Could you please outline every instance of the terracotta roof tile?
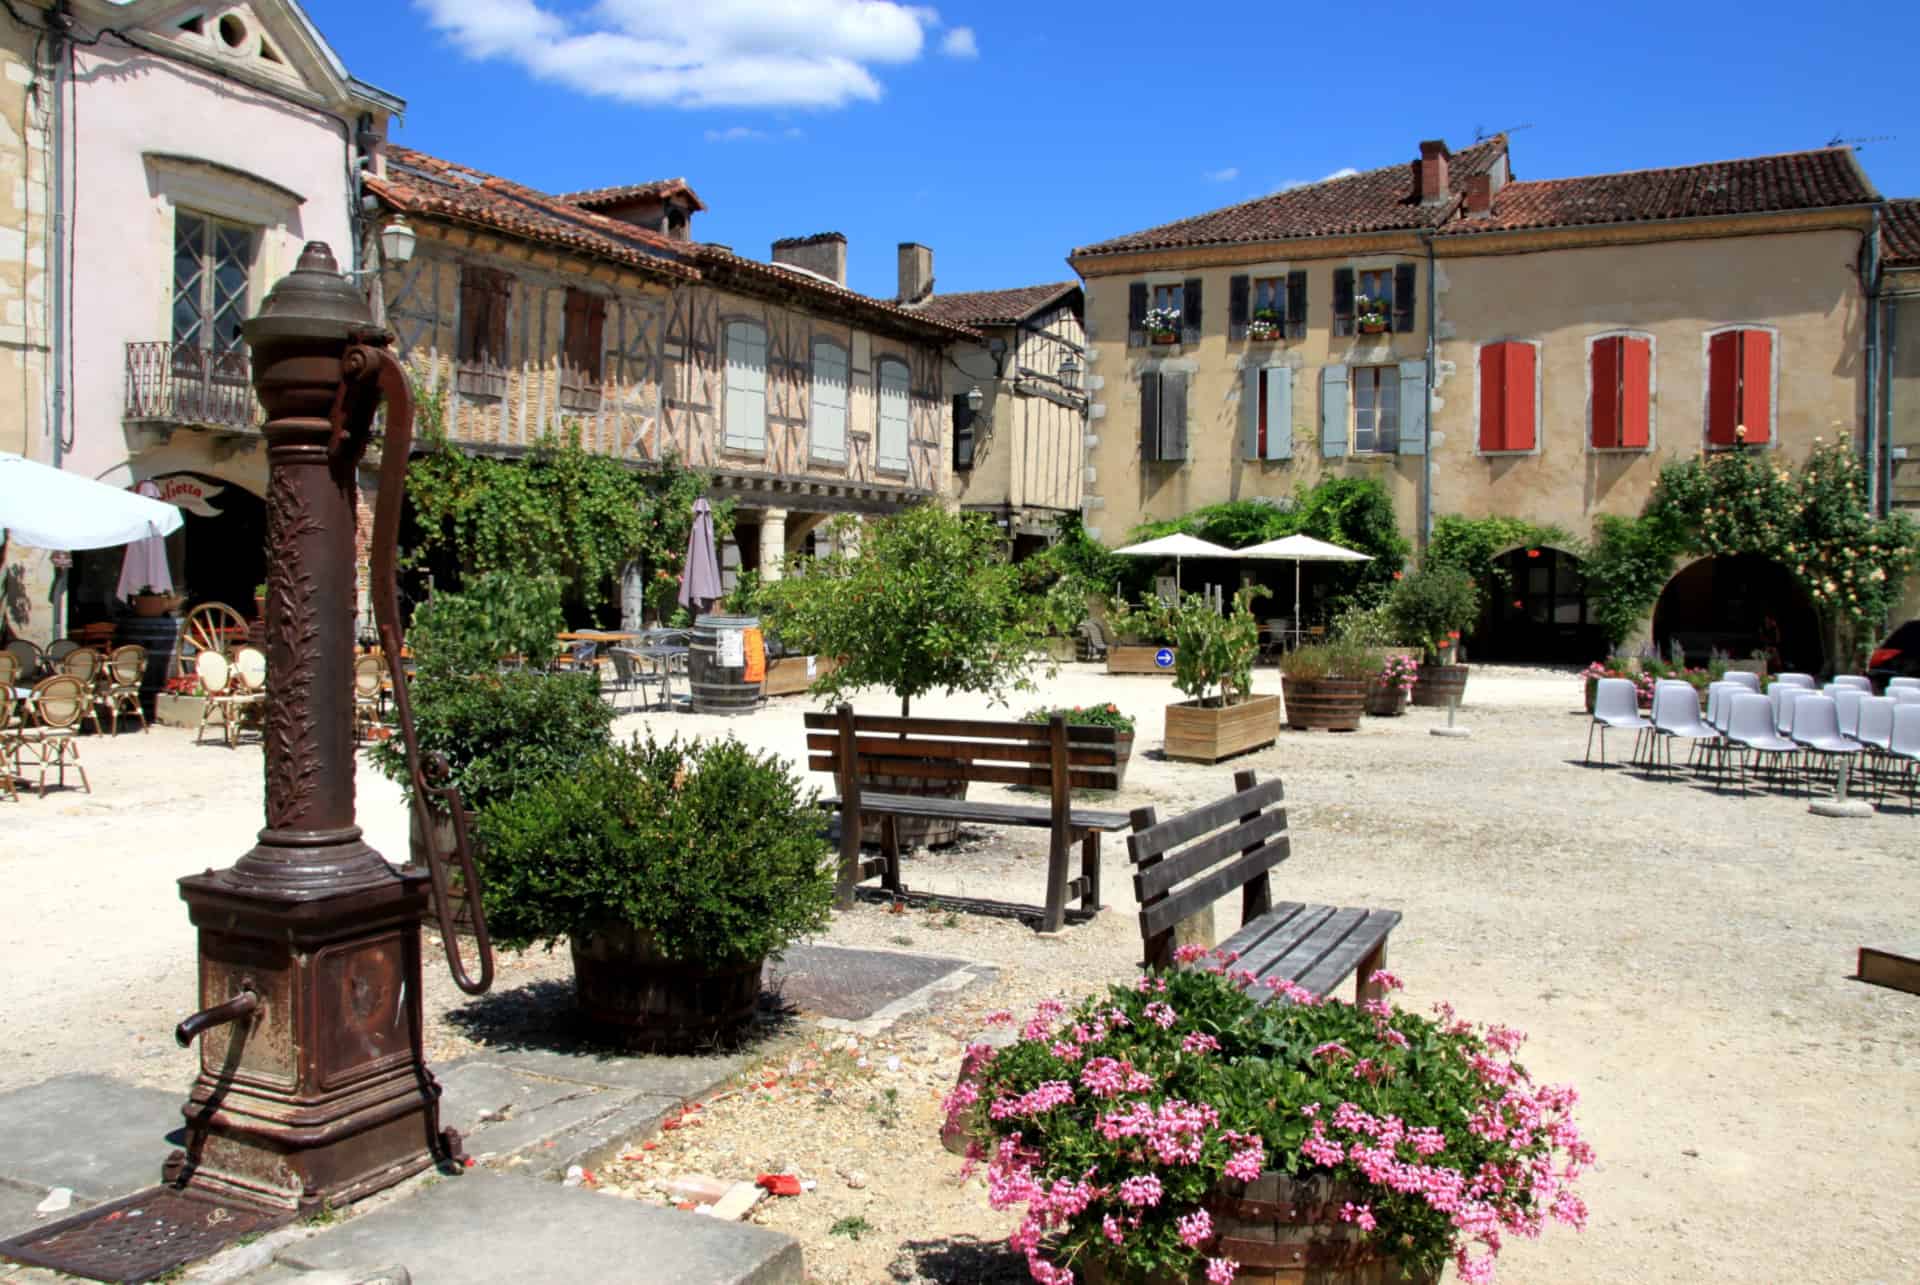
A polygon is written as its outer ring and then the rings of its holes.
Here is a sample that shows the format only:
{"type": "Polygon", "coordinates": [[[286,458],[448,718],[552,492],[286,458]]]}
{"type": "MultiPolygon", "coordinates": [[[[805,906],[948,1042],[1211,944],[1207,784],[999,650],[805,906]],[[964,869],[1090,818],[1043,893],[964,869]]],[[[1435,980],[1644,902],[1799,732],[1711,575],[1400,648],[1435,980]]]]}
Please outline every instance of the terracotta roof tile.
{"type": "Polygon", "coordinates": [[[1445,235],[1464,235],[1495,231],[1596,225],[1824,208],[1870,203],[1879,199],[1847,147],[1823,149],[1686,166],[1507,184],[1495,195],[1489,217],[1459,215],[1444,228],[1445,235]]]}
{"type": "Polygon", "coordinates": [[[368,177],[366,187],[394,208],[407,213],[465,223],[546,244],[555,245],[677,279],[698,279],[698,270],[687,261],[687,246],[657,233],[595,213],[511,181],[403,147],[389,145],[385,178],[368,177]]]}
{"type": "Polygon", "coordinates": [[[760,261],[741,256],[723,246],[701,243],[692,247],[708,276],[731,272],[765,283],[794,288],[877,318],[906,323],[923,333],[931,331],[946,337],[979,340],[983,336],[964,325],[904,308],[893,302],[855,292],[813,273],[783,264],[760,261]]]}
{"type": "Polygon", "coordinates": [[[1078,280],[998,290],[934,294],[915,304],[907,305],[914,313],[968,326],[1015,324],[1080,287],[1078,280]]]}
{"type": "Polygon", "coordinates": [[[614,206],[641,199],[659,198],[682,193],[689,198],[696,212],[708,209],[684,178],[677,177],[635,184],[597,188],[561,194],[560,200],[589,209],[614,206]]]}
{"type": "Polygon", "coordinates": [[[1882,226],[1882,253],[1884,266],[1891,268],[1909,268],[1920,267],[1920,199],[1905,198],[1892,200],[1886,204],[1882,226]]]}
{"type": "MultiPolygon", "coordinates": [[[[1423,206],[1417,195],[1417,159],[1394,165],[1307,185],[1080,248],[1074,255],[1091,255],[1163,248],[1239,243],[1436,227],[1452,213],[1455,201],[1423,206]]],[[[1486,171],[1507,149],[1505,136],[1496,136],[1449,156],[1449,188],[1457,200],[1469,176],[1486,171]]]]}

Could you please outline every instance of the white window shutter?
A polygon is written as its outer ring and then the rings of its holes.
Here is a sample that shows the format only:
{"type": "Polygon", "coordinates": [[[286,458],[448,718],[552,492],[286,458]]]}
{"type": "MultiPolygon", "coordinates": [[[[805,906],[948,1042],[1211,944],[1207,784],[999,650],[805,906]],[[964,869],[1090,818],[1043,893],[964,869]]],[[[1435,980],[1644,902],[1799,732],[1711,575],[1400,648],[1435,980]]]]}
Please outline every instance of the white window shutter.
{"type": "Polygon", "coordinates": [[[725,340],[725,402],[723,410],[724,443],[727,448],[748,451],[764,451],[766,423],[766,341],[764,329],[750,322],[732,322],[727,324],[725,340]]]}
{"type": "Polygon", "coordinates": [[[1425,455],[1427,448],[1427,404],[1424,360],[1399,362],[1400,390],[1398,452],[1404,455],[1425,455]]]}
{"type": "Polygon", "coordinates": [[[835,344],[821,343],[814,346],[809,420],[812,459],[830,463],[844,463],[846,459],[846,435],[849,391],[847,352],[835,344]]]}
{"type": "Polygon", "coordinates": [[[1324,457],[1342,457],[1348,453],[1349,413],[1349,373],[1346,365],[1328,365],[1321,369],[1321,452],[1324,457]]]}
{"type": "Polygon", "coordinates": [[[906,472],[909,462],[910,410],[908,373],[904,364],[892,360],[880,362],[878,380],[878,413],[876,449],[877,467],[893,471],[906,472]]]}

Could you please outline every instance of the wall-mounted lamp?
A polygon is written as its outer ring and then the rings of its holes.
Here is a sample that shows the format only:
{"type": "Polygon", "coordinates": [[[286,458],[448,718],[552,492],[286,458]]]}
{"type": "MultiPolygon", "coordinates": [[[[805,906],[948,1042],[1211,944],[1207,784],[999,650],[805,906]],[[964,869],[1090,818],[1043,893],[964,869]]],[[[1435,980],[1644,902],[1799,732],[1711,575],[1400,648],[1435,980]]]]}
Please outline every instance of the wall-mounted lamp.
{"type": "Polygon", "coordinates": [[[1070,352],[1062,356],[1058,366],[1058,377],[1063,387],[1070,390],[1077,388],[1077,383],[1081,368],[1080,364],[1070,352]]]}
{"type": "Polygon", "coordinates": [[[379,236],[383,262],[389,266],[402,266],[409,262],[413,256],[416,243],[416,234],[402,215],[395,215],[393,219],[386,223],[381,229],[379,236]]]}
{"type": "Polygon", "coordinates": [[[975,383],[966,394],[966,401],[969,409],[976,414],[982,409],[985,400],[981,388],[975,383]]]}

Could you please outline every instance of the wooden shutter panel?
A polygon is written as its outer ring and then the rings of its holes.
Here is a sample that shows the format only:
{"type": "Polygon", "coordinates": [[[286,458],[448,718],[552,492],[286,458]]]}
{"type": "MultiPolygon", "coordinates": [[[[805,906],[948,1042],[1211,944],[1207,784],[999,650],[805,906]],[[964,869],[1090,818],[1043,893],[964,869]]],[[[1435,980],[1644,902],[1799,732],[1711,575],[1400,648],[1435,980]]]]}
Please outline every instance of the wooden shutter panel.
{"type": "Polygon", "coordinates": [[[1161,376],[1156,370],[1142,373],[1140,383],[1141,439],[1141,457],[1143,461],[1156,461],[1160,459],[1160,412],[1161,376]]]}
{"type": "Polygon", "coordinates": [[[562,355],[564,366],[570,370],[578,370],[582,367],[585,348],[585,308],[587,295],[570,287],[564,291],[562,355]]]}
{"type": "Polygon", "coordinates": [[[1482,452],[1495,452],[1507,449],[1505,442],[1504,421],[1506,406],[1504,389],[1507,352],[1510,345],[1497,343],[1482,346],[1480,350],[1480,385],[1479,389],[1480,409],[1479,447],[1482,452]]]}
{"type": "Polygon", "coordinates": [[[1645,450],[1650,444],[1651,344],[1648,339],[1627,337],[1620,341],[1620,446],[1645,450]]]}
{"type": "Polygon", "coordinates": [[[1190,344],[1198,342],[1202,331],[1203,320],[1202,283],[1201,278],[1188,278],[1183,283],[1182,294],[1183,316],[1182,320],[1183,342],[1190,344]]]}
{"type": "Polygon", "coordinates": [[[490,364],[503,367],[508,364],[508,322],[512,301],[513,279],[505,272],[494,272],[492,276],[488,317],[488,345],[484,359],[490,364]]]}
{"type": "Polygon", "coordinates": [[[1286,297],[1284,317],[1285,335],[1289,338],[1304,338],[1308,313],[1307,274],[1303,268],[1289,271],[1286,281],[1286,297]]]}
{"type": "Polygon", "coordinates": [[[1410,263],[1396,264],[1394,279],[1394,301],[1392,329],[1395,333],[1412,333],[1415,328],[1416,266],[1410,263]]]}
{"type": "Polygon", "coordinates": [[[486,316],[490,297],[480,269],[468,266],[462,268],[459,281],[459,318],[458,359],[463,362],[477,362],[480,358],[482,336],[486,334],[486,316]]]}
{"type": "Polygon", "coordinates": [[[1348,368],[1343,365],[1328,365],[1321,369],[1321,452],[1324,457],[1341,457],[1348,453],[1348,417],[1349,379],[1348,368]]]}
{"type": "Polygon", "coordinates": [[[1261,367],[1250,365],[1243,371],[1243,384],[1241,392],[1242,430],[1242,459],[1251,461],[1262,458],[1262,445],[1261,424],[1266,408],[1263,398],[1263,371],[1261,367]]]}
{"type": "Polygon", "coordinates": [[[1399,384],[1399,426],[1397,450],[1401,455],[1425,455],[1427,448],[1427,418],[1426,365],[1424,359],[1399,362],[1398,366],[1399,384]]]}
{"type": "Polygon", "coordinates": [[[1621,382],[1622,376],[1622,339],[1617,336],[1596,340],[1592,346],[1590,364],[1592,386],[1590,440],[1594,448],[1607,449],[1622,446],[1621,382]]]}
{"type": "Polygon", "coordinates": [[[1710,445],[1733,445],[1736,441],[1735,430],[1741,411],[1739,404],[1740,338],[1738,331],[1727,331],[1712,335],[1709,341],[1708,406],[1708,441],[1710,445]]]}
{"type": "Polygon", "coordinates": [[[1164,371],[1161,377],[1160,439],[1160,459],[1170,461],[1180,461],[1187,459],[1187,394],[1188,374],[1183,371],[1164,371]]]}
{"type": "Polygon", "coordinates": [[[1142,347],[1145,343],[1144,322],[1149,306],[1148,285],[1144,282],[1129,283],[1128,306],[1128,347],[1142,347]]]}
{"type": "Polygon", "coordinates": [[[604,331],[607,301],[604,296],[591,294],[586,296],[584,348],[581,369],[588,379],[597,384],[603,382],[604,356],[604,331]]]}
{"type": "Polygon", "coordinates": [[[1245,274],[1236,274],[1229,278],[1229,338],[1236,340],[1245,338],[1250,316],[1250,277],[1245,274]]]}
{"type": "Polygon", "coordinates": [[[953,468],[957,471],[966,471],[973,467],[975,443],[974,427],[975,415],[965,394],[953,396],[952,409],[954,437],[953,468]]]}
{"type": "Polygon", "coordinates": [[[1267,460],[1290,460],[1292,453],[1292,369],[1285,367],[1269,367],[1265,373],[1265,417],[1266,421],[1265,456],[1267,460]]]}
{"type": "Polygon", "coordinates": [[[1354,333],[1355,271],[1351,268],[1337,268],[1333,277],[1333,333],[1337,336],[1349,336],[1354,333]]]}
{"type": "Polygon", "coordinates": [[[1739,422],[1748,429],[1744,441],[1749,444],[1765,443],[1770,439],[1772,352],[1772,334],[1762,330],[1740,331],[1740,375],[1739,422]]]}
{"type": "Polygon", "coordinates": [[[1504,367],[1505,382],[1504,399],[1504,449],[1511,451],[1531,451],[1536,445],[1535,404],[1535,349],[1530,343],[1512,342],[1504,345],[1507,351],[1504,367]]]}

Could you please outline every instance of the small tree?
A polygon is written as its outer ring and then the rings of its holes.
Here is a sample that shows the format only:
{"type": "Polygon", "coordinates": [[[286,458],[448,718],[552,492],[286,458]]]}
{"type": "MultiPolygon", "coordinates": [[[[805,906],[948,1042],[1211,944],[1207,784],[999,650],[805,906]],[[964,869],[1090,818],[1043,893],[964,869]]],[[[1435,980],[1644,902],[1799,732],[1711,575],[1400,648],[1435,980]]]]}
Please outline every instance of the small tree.
{"type": "Polygon", "coordinates": [[[1168,613],[1175,654],[1174,686],[1196,701],[1207,702],[1210,691],[1219,690],[1218,703],[1225,707],[1243,702],[1250,693],[1252,669],[1258,655],[1258,623],[1250,610],[1252,599],[1269,595],[1261,586],[1245,586],[1235,595],[1231,612],[1223,616],[1203,596],[1188,595],[1178,608],[1168,613]]]}
{"type": "Polygon", "coordinates": [[[789,649],[838,658],[840,666],[814,683],[812,693],[835,700],[865,686],[884,686],[900,698],[902,717],[909,713],[912,699],[930,692],[982,692],[1003,703],[1009,691],[1032,689],[1029,673],[1045,621],[1034,619],[1017,570],[1008,563],[999,532],[983,515],[953,514],[928,503],[868,525],[858,554],[829,556],[800,567],[797,575],[763,586],[760,607],[789,649]]]}
{"type": "Polygon", "coordinates": [[[1456,566],[1431,564],[1404,578],[1396,586],[1387,604],[1402,640],[1420,645],[1428,659],[1438,657],[1460,632],[1472,626],[1481,609],[1481,592],[1468,572],[1456,566]]]}

